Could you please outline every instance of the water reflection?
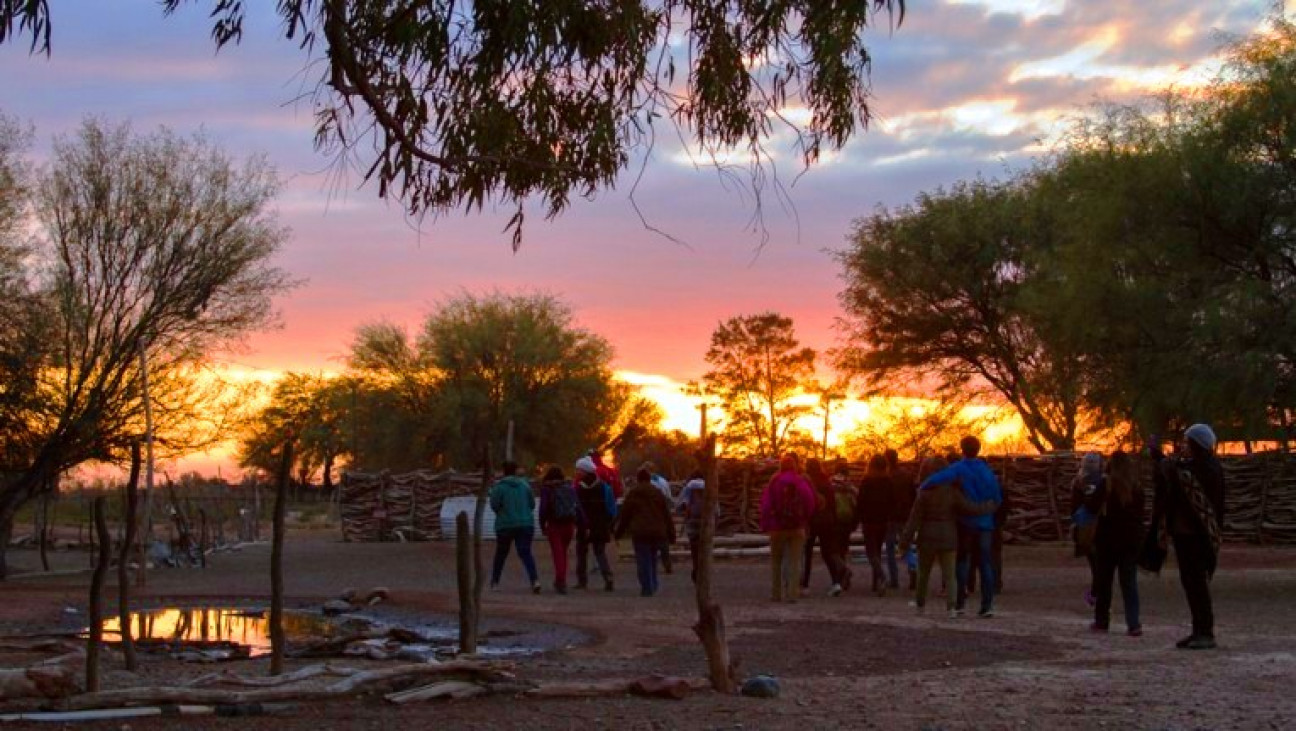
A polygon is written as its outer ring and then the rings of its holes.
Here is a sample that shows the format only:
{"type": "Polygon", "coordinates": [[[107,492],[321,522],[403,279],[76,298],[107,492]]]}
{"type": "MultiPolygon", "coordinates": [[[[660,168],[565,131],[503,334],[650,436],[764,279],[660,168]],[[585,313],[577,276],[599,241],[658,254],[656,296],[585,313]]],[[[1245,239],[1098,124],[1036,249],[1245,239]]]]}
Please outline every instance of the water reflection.
{"type": "MultiPolygon", "coordinates": [[[[251,657],[270,654],[269,610],[252,610],[244,608],[215,608],[211,607],[185,608],[173,607],[130,613],[128,623],[132,638],[144,648],[150,645],[233,646],[246,649],[251,657]]],[[[333,624],[324,618],[300,613],[285,612],[283,623],[288,640],[328,638],[333,634],[333,624]]],[[[119,639],[121,635],[119,619],[115,617],[104,620],[103,629],[106,640],[119,639]]]]}

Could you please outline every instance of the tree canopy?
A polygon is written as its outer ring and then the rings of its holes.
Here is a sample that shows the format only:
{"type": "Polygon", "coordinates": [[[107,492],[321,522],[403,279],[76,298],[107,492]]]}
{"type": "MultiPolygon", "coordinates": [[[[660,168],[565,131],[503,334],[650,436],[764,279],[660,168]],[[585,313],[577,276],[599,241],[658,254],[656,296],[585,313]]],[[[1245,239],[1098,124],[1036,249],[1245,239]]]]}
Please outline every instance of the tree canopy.
{"type": "Polygon", "coordinates": [[[706,360],[711,369],[702,377],[706,390],[719,398],[726,417],[724,428],[725,448],[765,457],[777,456],[799,436],[795,426],[796,419],[813,411],[811,405],[793,402],[813,383],[816,354],[814,349],[799,347],[792,319],[773,312],[733,317],[719,324],[713,333],[706,360]]]}
{"type": "Polygon", "coordinates": [[[441,464],[474,466],[488,444],[497,458],[502,454],[509,421],[513,423],[517,461],[565,462],[591,448],[613,447],[647,438],[660,430],[661,413],[652,403],[634,395],[628,385],[615,380],[611,367],[612,349],[604,338],[575,325],[569,308],[551,295],[494,293],[485,295],[463,294],[440,304],[427,316],[415,338],[391,323],[372,323],[359,328],[351,348],[348,373],[357,392],[357,451],[352,460],[362,468],[441,464]],[[381,413],[383,421],[402,425],[394,431],[366,417],[381,413]],[[377,402],[385,405],[378,411],[362,412],[377,402]]]}
{"type": "Polygon", "coordinates": [[[843,267],[846,347],[841,350],[840,366],[875,383],[899,373],[994,390],[1019,412],[1037,449],[1071,448],[1080,432],[1110,429],[1144,435],[1172,432],[1196,421],[1211,421],[1224,438],[1243,440],[1289,439],[1296,401],[1296,112],[1296,26],[1274,12],[1269,29],[1228,47],[1226,67],[1213,85],[1199,92],[1172,91],[1137,105],[1105,105],[1075,125],[1053,156],[1003,182],[974,181],[920,196],[912,206],[881,211],[858,222],[850,247],[839,254],[843,267]]]}
{"type": "MultiPolygon", "coordinates": [[[[904,19],[904,0],[827,3],[785,0],[734,4],[715,0],[480,0],[471,3],[314,0],[280,0],[276,5],[286,38],[299,44],[319,72],[316,89],[316,147],[354,161],[367,179],[375,179],[380,196],[397,195],[412,215],[502,203],[517,208],[511,223],[515,248],[520,241],[526,199],[537,199],[550,218],[565,210],[572,195],[588,196],[611,186],[630,162],[632,150],[651,145],[655,128],[666,118],[706,151],[744,149],[757,166],[776,124],[796,130],[806,164],[817,159],[822,149],[837,149],[870,120],[870,54],[862,33],[868,26],[904,19]],[[783,111],[798,105],[810,110],[808,123],[792,123],[783,111]]],[[[29,35],[32,51],[51,52],[55,16],[48,0],[0,0],[0,43],[29,35]]],[[[245,4],[239,0],[162,0],[164,11],[171,14],[192,3],[210,8],[212,36],[218,47],[238,42],[244,32],[245,4]]]]}
{"type": "Polygon", "coordinates": [[[166,131],[140,136],[126,127],[87,121],[75,136],[56,140],[51,161],[33,183],[30,193],[39,231],[32,256],[0,259],[0,282],[27,282],[34,299],[30,319],[3,323],[4,330],[39,322],[43,335],[18,359],[29,381],[19,381],[23,396],[5,418],[21,426],[18,440],[6,435],[0,484],[0,549],[6,544],[14,513],[23,503],[48,489],[60,472],[89,461],[120,462],[143,433],[139,367],[141,352],[148,355],[156,433],[163,448],[179,453],[216,440],[223,425],[219,384],[201,372],[206,356],[272,321],[271,299],[293,283],[269,262],[286,235],[267,208],[277,189],[275,175],[256,158],[240,166],[201,137],[183,138],[166,131]]]}

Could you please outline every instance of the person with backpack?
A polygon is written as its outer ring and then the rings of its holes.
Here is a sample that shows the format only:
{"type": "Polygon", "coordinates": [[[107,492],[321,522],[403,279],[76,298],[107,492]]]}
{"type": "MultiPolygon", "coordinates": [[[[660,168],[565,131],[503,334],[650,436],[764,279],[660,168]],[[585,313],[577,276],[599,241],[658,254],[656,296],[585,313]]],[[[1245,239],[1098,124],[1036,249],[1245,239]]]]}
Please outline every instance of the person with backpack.
{"type": "Polygon", "coordinates": [[[771,555],[772,601],[796,602],[800,581],[799,571],[806,538],[806,529],[815,508],[814,492],[807,480],[799,472],[799,460],[795,454],[788,454],[781,458],[779,471],[771,480],[763,491],[759,504],[760,528],[769,536],[771,555]]]}
{"type": "Polygon", "coordinates": [[[1217,566],[1225,513],[1225,485],[1223,469],[1214,452],[1218,440],[1209,425],[1198,423],[1186,429],[1179,456],[1167,459],[1155,443],[1149,446],[1156,462],[1153,521],[1155,535],[1171,537],[1178,562],[1180,579],[1192,614],[1192,634],[1180,640],[1176,646],[1181,649],[1199,650],[1215,648],[1214,617],[1210,585],[1217,566]]]}
{"type": "MultiPolygon", "coordinates": [[[[908,519],[898,533],[899,545],[910,546],[916,537],[918,548],[918,570],[913,605],[918,613],[924,612],[933,567],[940,565],[943,583],[948,587],[956,586],[955,569],[958,544],[958,520],[960,516],[982,514],[994,510],[995,504],[991,501],[975,504],[970,502],[953,480],[938,482],[923,482],[924,487],[919,489],[908,519]]],[[[921,463],[920,478],[937,473],[949,464],[943,458],[930,458],[921,463]]],[[[951,617],[957,616],[955,592],[946,592],[946,608],[951,617]]]]}
{"type": "Polygon", "coordinates": [[[1095,606],[1097,576],[1094,549],[1094,538],[1097,527],[1096,499],[1103,485],[1104,479],[1101,454],[1089,452],[1082,456],[1079,469],[1072,481],[1070,506],[1072,521],[1072,534],[1075,557],[1085,557],[1089,568],[1089,581],[1082,597],[1089,607],[1095,606]]]}
{"type": "Polygon", "coordinates": [[[541,530],[547,538],[551,549],[555,573],[554,588],[559,595],[566,595],[567,589],[568,553],[578,525],[582,519],[579,499],[575,488],[566,478],[561,468],[555,465],[546,472],[541,485],[539,519],[541,530]]]}
{"type": "Polygon", "coordinates": [[[804,550],[804,560],[800,586],[802,596],[808,595],[808,591],[815,544],[819,544],[821,557],[829,572],[831,583],[828,596],[837,597],[843,592],[843,567],[838,544],[839,534],[836,517],[836,506],[831,479],[823,469],[818,459],[810,458],[806,464],[806,475],[815,495],[815,509],[810,518],[804,550]]]}
{"type": "Polygon", "coordinates": [[[883,567],[883,546],[894,511],[894,491],[893,482],[887,472],[887,463],[885,457],[879,454],[870,459],[865,477],[860,482],[856,506],[856,517],[862,528],[867,556],[872,572],[872,591],[879,597],[885,596],[888,584],[883,567]]]}
{"type": "Polygon", "coordinates": [[[835,508],[834,515],[837,534],[836,546],[842,569],[841,584],[843,591],[849,591],[852,582],[853,571],[850,565],[850,549],[851,537],[857,524],[856,506],[857,498],[857,491],[850,479],[849,468],[845,460],[838,459],[831,481],[835,508]]]}
{"type": "Polygon", "coordinates": [[[496,547],[491,578],[491,589],[497,589],[501,578],[502,571],[511,547],[515,545],[534,593],[540,593],[541,587],[531,547],[534,536],[534,521],[535,499],[529,481],[518,475],[516,463],[507,460],[503,464],[503,476],[490,488],[489,503],[495,514],[496,547]]]}
{"type": "Polygon", "coordinates": [[[577,589],[588,589],[588,558],[591,551],[603,578],[605,591],[614,591],[613,573],[605,549],[611,538],[611,531],[617,512],[617,505],[612,488],[608,483],[598,478],[596,464],[587,456],[576,461],[576,491],[580,507],[581,520],[577,527],[577,589]]]}
{"type": "MultiPolygon", "coordinates": [[[[692,566],[691,579],[696,584],[699,555],[703,505],[705,498],[705,485],[703,473],[696,469],[690,476],[683,488],[676,504],[676,511],[683,514],[685,530],[688,541],[692,566]]],[[[713,516],[713,525],[716,516],[713,516]]]]}
{"type": "Polygon", "coordinates": [[[1137,560],[1144,530],[1143,522],[1145,499],[1134,462],[1128,453],[1117,450],[1109,460],[1106,478],[1099,486],[1090,504],[1097,519],[1093,551],[1095,565],[1094,580],[1095,606],[1091,630],[1106,633],[1109,629],[1113,579],[1118,573],[1128,636],[1136,637],[1142,636],[1137,578],[1137,560]]]}
{"type": "Polygon", "coordinates": [[[616,519],[615,534],[618,540],[629,533],[632,542],[642,597],[650,597],[659,592],[657,562],[661,547],[674,542],[674,525],[669,502],[652,482],[652,474],[646,469],[641,468],[636,475],[636,482],[627,493],[616,519]]]}
{"type": "MultiPolygon", "coordinates": [[[[965,605],[972,557],[977,555],[980,569],[981,606],[977,616],[991,619],[994,615],[994,594],[996,585],[993,566],[993,551],[994,517],[992,513],[962,516],[959,522],[959,543],[956,573],[958,579],[956,613],[961,614],[965,605]]],[[[936,484],[958,480],[964,495],[973,504],[992,501],[997,509],[1002,500],[1002,491],[998,480],[989,466],[979,455],[981,444],[976,437],[969,435],[960,440],[962,458],[926,478],[920,485],[920,490],[936,484]]]]}

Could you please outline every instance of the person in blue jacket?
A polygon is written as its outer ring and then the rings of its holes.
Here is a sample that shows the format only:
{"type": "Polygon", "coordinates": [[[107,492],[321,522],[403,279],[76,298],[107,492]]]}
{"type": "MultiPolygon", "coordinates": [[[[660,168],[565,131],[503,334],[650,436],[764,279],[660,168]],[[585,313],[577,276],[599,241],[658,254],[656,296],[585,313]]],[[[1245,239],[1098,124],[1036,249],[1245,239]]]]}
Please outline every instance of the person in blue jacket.
{"type": "MultiPolygon", "coordinates": [[[[955,611],[960,615],[964,611],[971,556],[979,552],[979,568],[981,576],[981,604],[978,616],[984,618],[994,617],[993,603],[995,587],[992,548],[995,527],[994,518],[992,514],[962,516],[959,520],[959,544],[956,573],[958,597],[955,611]]],[[[1003,499],[1001,486],[988,464],[978,456],[981,448],[980,440],[973,436],[966,436],[959,442],[963,458],[929,476],[922,483],[919,489],[957,479],[965,496],[972,504],[992,500],[997,506],[1003,499]]]]}

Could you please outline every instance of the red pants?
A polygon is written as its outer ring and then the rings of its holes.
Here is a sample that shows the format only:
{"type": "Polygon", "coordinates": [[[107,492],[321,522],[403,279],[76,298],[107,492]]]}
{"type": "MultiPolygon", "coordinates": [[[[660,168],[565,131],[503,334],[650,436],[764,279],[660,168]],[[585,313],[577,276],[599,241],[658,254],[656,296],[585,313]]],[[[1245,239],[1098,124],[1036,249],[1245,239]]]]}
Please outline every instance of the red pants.
{"type": "Polygon", "coordinates": [[[550,523],[545,530],[551,549],[555,573],[554,587],[566,587],[569,548],[574,536],[576,527],[574,523],[550,523]]]}

